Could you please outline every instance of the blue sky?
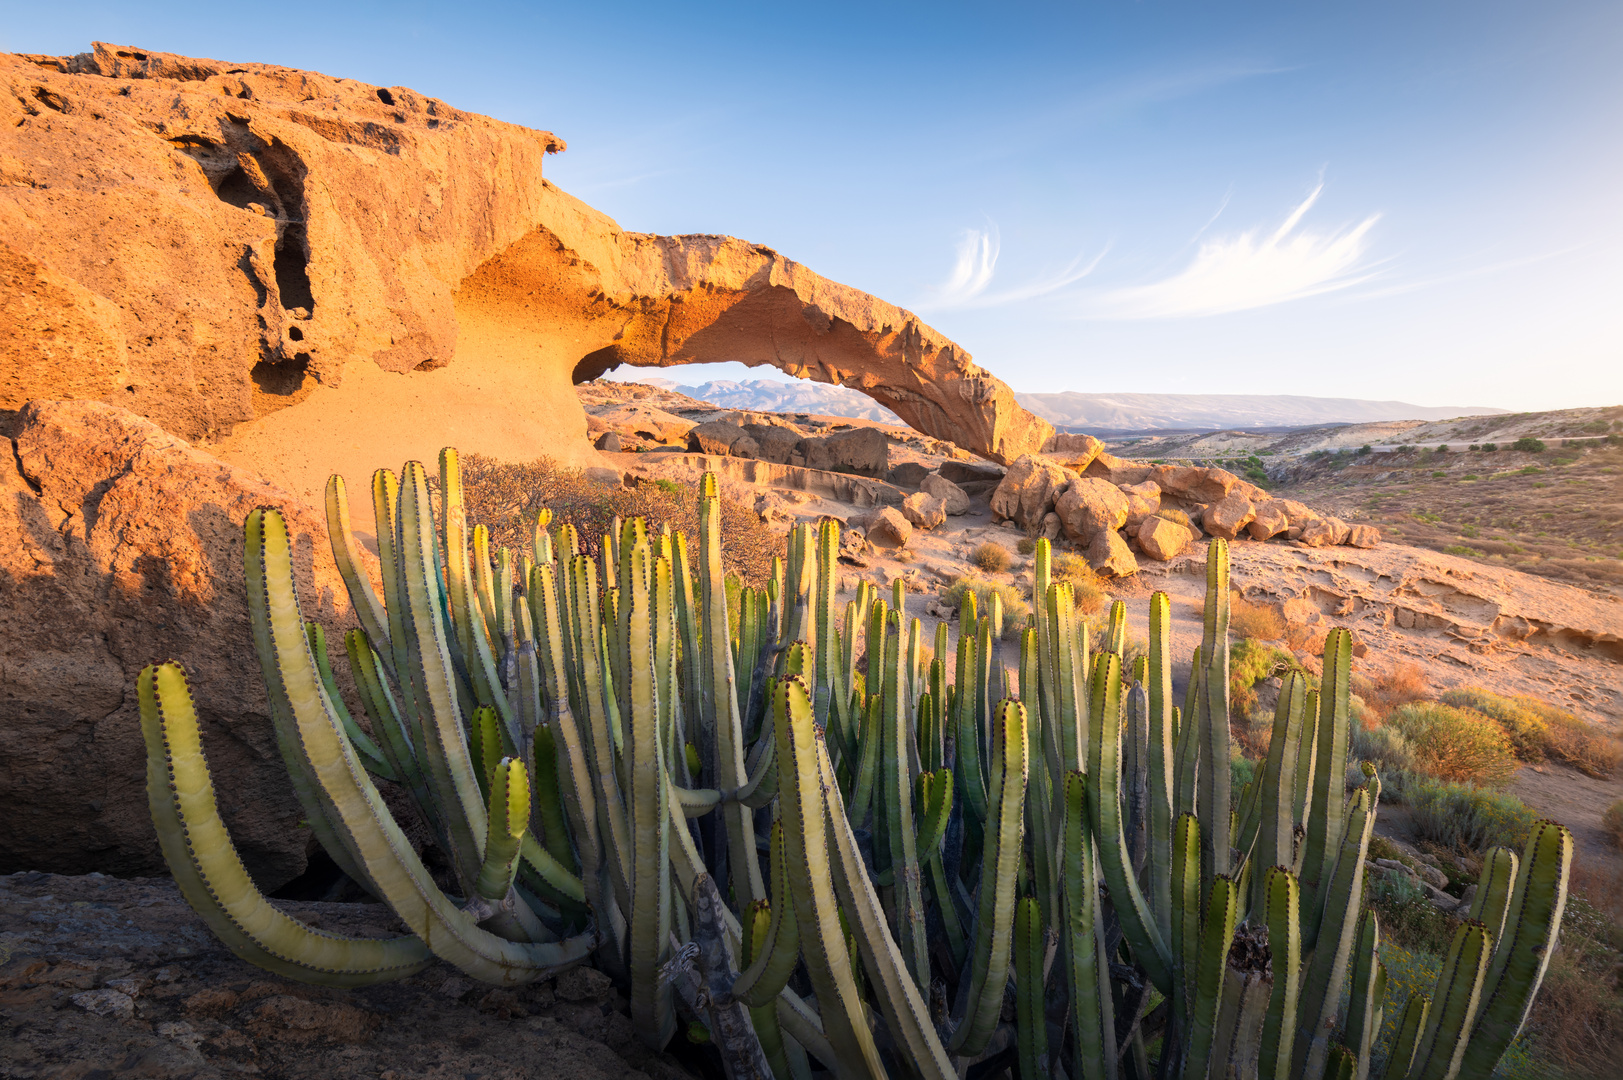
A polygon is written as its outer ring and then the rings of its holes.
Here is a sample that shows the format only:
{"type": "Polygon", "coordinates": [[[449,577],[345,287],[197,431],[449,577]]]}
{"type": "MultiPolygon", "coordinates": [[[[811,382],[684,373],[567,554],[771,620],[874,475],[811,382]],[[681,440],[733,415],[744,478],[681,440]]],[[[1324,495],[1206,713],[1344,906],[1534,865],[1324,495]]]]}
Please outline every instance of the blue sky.
{"type": "Polygon", "coordinates": [[[95,39],[223,59],[273,62],[427,92],[463,108],[559,133],[571,146],[549,166],[552,179],[633,230],[729,233],[768,244],[823,274],[913,309],[1021,391],[1294,393],[1527,409],[1623,403],[1623,28],[1623,6],[1615,3],[1118,3],[933,5],[284,3],[266,7],[61,1],[10,11],[0,27],[0,49],[73,53],[95,39]]]}

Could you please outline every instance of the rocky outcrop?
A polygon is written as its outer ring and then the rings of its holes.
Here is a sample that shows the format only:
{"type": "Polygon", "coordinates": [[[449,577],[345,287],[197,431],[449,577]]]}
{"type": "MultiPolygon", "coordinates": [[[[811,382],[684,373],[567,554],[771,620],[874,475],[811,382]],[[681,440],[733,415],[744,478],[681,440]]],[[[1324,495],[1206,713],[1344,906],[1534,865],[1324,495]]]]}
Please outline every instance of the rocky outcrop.
{"type": "Polygon", "coordinates": [[[818,438],[805,438],[797,446],[789,463],[816,469],[854,474],[878,478],[886,476],[889,470],[888,457],[889,444],[884,434],[872,427],[857,427],[850,430],[818,438]]]}
{"type": "Polygon", "coordinates": [[[145,664],[176,658],[188,669],[226,822],[250,872],[263,889],[272,890],[303,872],[310,840],[273,739],[267,702],[250,638],[243,580],[243,521],[257,505],[281,505],[294,538],[295,572],[304,616],[324,623],[331,640],[354,624],[346,591],[335,569],[321,515],[255,476],[221,462],[130,412],[93,402],[36,403],[23,410],[0,477],[0,761],[0,820],[0,872],[29,868],[65,872],[156,873],[164,867],[148,817],[143,747],[133,681],[145,664]]]}
{"type": "Polygon", "coordinates": [[[1157,516],[1152,516],[1141,522],[1134,536],[1141,550],[1149,557],[1158,561],[1168,561],[1182,553],[1192,541],[1193,537],[1189,530],[1176,522],[1157,516]]]}
{"type": "Polygon", "coordinates": [[[1080,477],[1071,482],[1057,499],[1053,511],[1059,516],[1066,534],[1074,542],[1083,546],[1090,545],[1101,530],[1113,532],[1126,524],[1131,506],[1130,499],[1116,486],[1098,478],[1080,477]]]}
{"type": "Polygon", "coordinates": [[[959,516],[968,512],[971,506],[969,497],[962,487],[938,473],[927,474],[919,483],[920,490],[941,499],[946,513],[952,516],[959,516]]]}
{"type": "Polygon", "coordinates": [[[1040,528],[1045,515],[1054,510],[1055,498],[1070,485],[1074,475],[1041,455],[1027,454],[1013,462],[991,496],[991,508],[996,519],[1010,520],[1028,531],[1040,528]]]}
{"type": "MultiPolygon", "coordinates": [[[[1038,449],[1053,431],[960,348],[909,312],[822,277],[767,247],[724,236],[666,237],[632,233],[542,179],[542,159],[565,148],[557,136],[473,115],[402,87],[381,88],[269,64],[232,64],[100,44],[77,57],[1,56],[0,343],[14,364],[0,384],[0,410],[34,399],[73,398],[115,402],[192,441],[270,429],[284,437],[247,443],[245,463],[294,476],[301,465],[274,459],[289,454],[355,475],[454,443],[478,451],[456,428],[478,424],[493,444],[505,423],[540,426],[556,456],[589,459],[583,417],[568,387],[624,364],[648,367],[733,359],[863,391],[920,430],[1001,462],[1038,449]],[[466,392],[431,394],[378,461],[353,461],[351,433],[274,419],[287,408],[329,415],[380,401],[376,379],[346,395],[358,363],[417,380],[449,365],[459,373],[428,382],[466,392]]],[[[383,399],[399,407],[405,384],[390,384],[383,399]]]]}
{"type": "Polygon", "coordinates": [[[928,530],[936,528],[945,523],[947,514],[944,501],[923,491],[907,496],[902,502],[901,511],[910,523],[919,529],[928,530]]]}

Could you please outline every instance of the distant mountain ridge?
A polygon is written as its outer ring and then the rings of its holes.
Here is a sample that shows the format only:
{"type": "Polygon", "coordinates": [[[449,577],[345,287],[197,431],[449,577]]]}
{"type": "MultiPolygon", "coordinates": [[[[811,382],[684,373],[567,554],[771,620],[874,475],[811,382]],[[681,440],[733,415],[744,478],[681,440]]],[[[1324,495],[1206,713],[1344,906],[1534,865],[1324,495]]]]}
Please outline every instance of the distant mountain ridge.
{"type": "Polygon", "coordinates": [[[1252,427],[1300,427],[1402,420],[1440,420],[1471,415],[1498,415],[1509,410],[1480,406],[1425,407],[1402,402],[1286,395],[1170,394],[1142,393],[1093,394],[1074,392],[1016,394],[1017,400],[1029,410],[1059,427],[1095,431],[1123,432],[1171,429],[1215,430],[1252,427]]]}
{"type": "Polygon", "coordinates": [[[732,409],[810,414],[847,417],[901,425],[900,418],[866,394],[846,387],[810,382],[783,382],[772,380],[752,380],[748,381],[716,380],[697,385],[680,385],[671,380],[659,378],[643,378],[638,381],[732,409]]]}
{"type": "MultiPolygon", "coordinates": [[[[1057,427],[1106,432],[1302,427],[1404,420],[1444,420],[1462,416],[1503,414],[1509,410],[1480,406],[1425,407],[1402,402],[1286,395],[1169,394],[1147,393],[1090,394],[1071,391],[1055,393],[1016,393],[1019,403],[1057,427]]],[[[897,415],[856,389],[822,383],[767,380],[715,380],[696,385],[682,385],[666,378],[644,378],[639,381],[732,409],[841,416],[901,424],[897,415]]]]}

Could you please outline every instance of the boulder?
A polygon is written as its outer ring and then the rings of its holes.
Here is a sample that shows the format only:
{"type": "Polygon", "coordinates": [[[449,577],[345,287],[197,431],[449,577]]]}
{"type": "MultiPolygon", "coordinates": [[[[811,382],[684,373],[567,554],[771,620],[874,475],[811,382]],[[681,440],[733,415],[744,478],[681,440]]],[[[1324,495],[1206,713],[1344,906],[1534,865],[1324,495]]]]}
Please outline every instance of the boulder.
{"type": "Polygon", "coordinates": [[[1058,539],[1063,529],[1063,521],[1057,512],[1050,512],[1044,516],[1041,525],[1041,532],[1043,537],[1051,541],[1058,539]]]}
{"type": "Polygon", "coordinates": [[[1264,541],[1287,531],[1290,523],[1283,504],[1285,500],[1267,499],[1255,504],[1253,518],[1246,526],[1247,533],[1252,539],[1264,541]]]}
{"type": "Polygon", "coordinates": [[[1056,497],[1074,480],[1074,475],[1051,461],[1038,455],[1026,454],[1014,461],[991,496],[991,508],[995,517],[1015,522],[1018,527],[1033,530],[1039,527],[1044,515],[1055,508],[1056,497]]]}
{"type": "Polygon", "coordinates": [[[1090,545],[1099,531],[1115,531],[1127,522],[1131,500],[1118,487],[1103,479],[1082,477],[1071,484],[1057,500],[1055,510],[1061,519],[1066,535],[1079,546],[1090,545]]]}
{"type": "Polygon", "coordinates": [[[900,487],[913,488],[918,488],[924,477],[931,474],[931,470],[920,462],[905,462],[889,470],[885,478],[890,483],[900,487]]]}
{"type": "Polygon", "coordinates": [[[729,455],[734,444],[748,436],[741,426],[729,422],[712,420],[694,426],[688,433],[688,447],[690,452],[718,455],[729,455]]]}
{"type": "Polygon", "coordinates": [[[856,427],[849,430],[820,438],[806,438],[801,441],[790,463],[810,468],[882,478],[888,471],[888,441],[882,432],[873,427],[856,427]]]}
{"type": "Polygon", "coordinates": [[[860,521],[868,544],[880,548],[899,548],[905,546],[911,538],[913,526],[897,508],[889,506],[876,507],[860,521]]]}
{"type": "Polygon", "coordinates": [[[1255,509],[1251,501],[1239,493],[1235,492],[1207,506],[1201,520],[1202,526],[1208,534],[1227,540],[1237,539],[1240,533],[1255,517],[1255,509]]]}
{"type": "Polygon", "coordinates": [[[1148,464],[1119,458],[1100,451],[1082,472],[1086,476],[1106,480],[1114,485],[1135,484],[1154,477],[1156,467],[1148,464]]]}
{"type": "Polygon", "coordinates": [[[1376,547],[1380,541],[1380,532],[1375,526],[1361,524],[1350,526],[1349,534],[1343,543],[1350,546],[1367,549],[1376,547]]]}
{"type": "Polygon", "coordinates": [[[634,437],[650,442],[679,445],[685,443],[689,432],[696,426],[694,422],[643,402],[622,402],[603,408],[594,409],[588,415],[589,428],[603,428],[619,432],[624,437],[634,437]]]}
{"type": "Polygon", "coordinates": [[[1160,487],[1153,481],[1147,480],[1137,484],[1122,485],[1120,489],[1129,498],[1129,509],[1125,524],[1130,530],[1135,528],[1146,518],[1154,515],[1160,509],[1160,487]]]}
{"type": "Polygon", "coordinates": [[[1173,521],[1152,515],[1140,523],[1136,535],[1141,550],[1150,558],[1160,561],[1168,561],[1187,549],[1193,538],[1188,529],[1173,521]]]}
{"type": "Polygon", "coordinates": [[[1211,503],[1224,499],[1241,481],[1233,474],[1218,468],[1176,466],[1155,466],[1152,476],[1163,492],[1192,502],[1211,503]]]}
{"type": "Polygon", "coordinates": [[[941,476],[960,485],[983,482],[997,483],[1003,479],[1007,470],[1001,466],[985,462],[977,462],[954,460],[948,460],[943,462],[938,471],[941,476]]]}
{"type": "Polygon", "coordinates": [[[934,529],[944,523],[946,518],[945,504],[941,499],[924,492],[918,492],[904,498],[901,507],[902,514],[913,525],[924,530],[934,529]]]}
{"type": "Polygon", "coordinates": [[[959,485],[937,473],[932,473],[925,476],[919,483],[920,490],[943,501],[945,512],[950,516],[958,516],[967,513],[970,508],[970,497],[959,485]]]}
{"type": "Polygon", "coordinates": [[[869,545],[861,528],[852,527],[841,530],[838,557],[841,561],[860,567],[865,567],[870,564],[864,555],[869,545]]]}
{"type": "Polygon", "coordinates": [[[1055,459],[1067,467],[1079,472],[1085,470],[1103,450],[1105,444],[1091,435],[1076,433],[1056,433],[1043,445],[1043,453],[1055,459]]]}
{"type": "Polygon", "coordinates": [[[729,452],[731,456],[744,459],[756,459],[759,455],[759,443],[752,437],[746,434],[731,445],[729,452]]]}
{"type": "Polygon", "coordinates": [[[1320,517],[1314,519],[1304,526],[1298,539],[1304,545],[1310,547],[1319,547],[1340,545],[1348,539],[1351,528],[1339,518],[1329,517],[1320,517]]]}
{"type": "Polygon", "coordinates": [[[1138,564],[1125,540],[1115,529],[1105,529],[1097,532],[1085,550],[1085,558],[1096,573],[1103,577],[1127,577],[1137,572],[1138,564]]]}
{"type": "Polygon", "coordinates": [[[755,457],[760,460],[778,464],[788,465],[803,437],[798,432],[782,426],[752,423],[744,426],[744,430],[756,443],[755,457]]]}
{"type": "MultiPolygon", "coordinates": [[[[143,666],[172,657],[188,669],[222,813],[249,872],[262,889],[271,892],[303,872],[311,840],[274,739],[267,700],[250,636],[243,568],[243,521],[256,506],[280,506],[293,540],[295,578],[302,616],[321,623],[341,654],[344,631],[356,625],[344,585],[334,566],[323,514],[252,474],[205,453],[130,412],[94,402],[32,402],[16,417],[16,440],[0,443],[0,667],[0,819],[0,874],[29,869],[76,874],[165,875],[147,806],[145,758],[133,682],[143,666]]],[[[357,543],[364,570],[375,577],[375,560],[357,543]]],[[[342,689],[351,694],[345,662],[335,662],[342,689]]],[[[349,477],[352,494],[368,478],[349,477]]]]}
{"type": "Polygon", "coordinates": [[[620,452],[622,448],[622,442],[620,434],[615,431],[608,431],[599,436],[594,442],[594,446],[600,450],[610,452],[620,452]]]}

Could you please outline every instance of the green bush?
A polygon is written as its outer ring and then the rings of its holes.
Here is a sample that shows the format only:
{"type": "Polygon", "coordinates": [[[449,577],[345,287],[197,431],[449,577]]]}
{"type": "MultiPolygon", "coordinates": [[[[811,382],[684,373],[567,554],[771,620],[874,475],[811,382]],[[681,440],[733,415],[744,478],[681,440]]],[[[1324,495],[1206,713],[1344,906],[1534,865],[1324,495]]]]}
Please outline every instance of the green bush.
{"type": "Polygon", "coordinates": [[[1352,756],[1359,761],[1367,761],[1376,765],[1383,778],[1383,790],[1387,785],[1387,777],[1389,773],[1413,772],[1416,768],[1415,757],[1405,737],[1396,729],[1383,724],[1366,729],[1361,725],[1352,730],[1352,756]]]}
{"type": "Polygon", "coordinates": [[[1508,781],[1516,765],[1511,741],[1499,725],[1477,711],[1432,702],[1412,702],[1395,708],[1386,723],[1402,736],[1410,748],[1417,768],[1421,771],[1444,780],[1465,781],[1498,785],[1508,781]]]}
{"type": "Polygon", "coordinates": [[[1482,444],[1481,449],[1484,452],[1497,452],[1498,448],[1497,444],[1492,442],[1482,444]]]}
{"type": "Polygon", "coordinates": [[[1530,453],[1541,453],[1546,450],[1546,446],[1540,439],[1525,436],[1516,440],[1512,445],[1511,450],[1530,453]]]}
{"type": "Polygon", "coordinates": [[[1372,446],[1368,444],[1365,444],[1356,450],[1357,455],[1366,455],[1372,453],[1372,446]]]}
{"type": "Polygon", "coordinates": [[[1463,848],[1480,852],[1496,846],[1504,846],[1520,852],[1540,817],[1515,796],[1479,787],[1470,783],[1412,779],[1405,786],[1404,799],[1410,806],[1414,828],[1424,838],[1449,848],[1463,848]]]}
{"type": "Polygon", "coordinates": [[[1022,537],[1017,543],[1016,547],[1018,552],[1022,555],[1030,555],[1034,553],[1036,549],[1036,540],[1030,537],[1022,537]]]}

